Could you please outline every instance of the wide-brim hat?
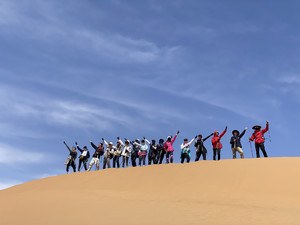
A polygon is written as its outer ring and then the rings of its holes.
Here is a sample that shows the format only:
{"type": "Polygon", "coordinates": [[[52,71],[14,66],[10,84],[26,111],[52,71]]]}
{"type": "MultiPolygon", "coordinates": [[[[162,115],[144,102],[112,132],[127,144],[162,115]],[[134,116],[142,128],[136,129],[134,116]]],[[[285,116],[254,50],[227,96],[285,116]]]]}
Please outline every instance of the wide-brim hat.
{"type": "Polygon", "coordinates": [[[251,128],[254,130],[261,129],[261,126],[257,125],[256,125],[251,128]]]}
{"type": "Polygon", "coordinates": [[[233,135],[236,131],[237,132],[239,136],[240,132],[237,130],[233,130],[232,133],[233,135]]]}

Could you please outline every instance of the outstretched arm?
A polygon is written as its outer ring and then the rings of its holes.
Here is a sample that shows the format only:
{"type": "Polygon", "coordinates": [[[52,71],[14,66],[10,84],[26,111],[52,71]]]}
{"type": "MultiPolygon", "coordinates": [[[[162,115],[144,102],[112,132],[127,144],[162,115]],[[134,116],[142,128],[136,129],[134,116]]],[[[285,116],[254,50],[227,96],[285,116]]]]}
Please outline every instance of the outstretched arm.
{"type": "Polygon", "coordinates": [[[97,150],[98,149],[96,145],[91,141],[90,142],[91,144],[94,149],[97,150]]]}
{"type": "Polygon", "coordinates": [[[241,139],[243,137],[245,133],[248,128],[247,126],[244,130],[239,136],[241,139]]]}
{"type": "Polygon", "coordinates": [[[213,133],[210,134],[210,135],[203,139],[203,143],[205,141],[213,135],[213,133]]]}
{"type": "Polygon", "coordinates": [[[69,151],[71,152],[71,150],[68,145],[67,145],[65,141],[64,142],[64,143],[69,151]]]}
{"type": "Polygon", "coordinates": [[[224,131],[223,131],[219,137],[221,139],[223,135],[224,137],[224,133],[225,134],[227,130],[227,126],[226,126],[224,131]]]}
{"type": "Polygon", "coordinates": [[[267,121],[266,124],[266,128],[262,130],[262,132],[263,134],[267,132],[269,129],[269,121],[267,121]]]}

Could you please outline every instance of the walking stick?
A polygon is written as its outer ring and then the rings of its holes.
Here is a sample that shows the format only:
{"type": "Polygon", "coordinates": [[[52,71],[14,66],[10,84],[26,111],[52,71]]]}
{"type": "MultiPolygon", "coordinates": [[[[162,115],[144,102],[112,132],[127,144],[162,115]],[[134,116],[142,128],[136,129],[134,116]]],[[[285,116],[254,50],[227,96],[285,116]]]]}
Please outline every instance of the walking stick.
{"type": "Polygon", "coordinates": [[[253,159],[254,157],[253,153],[252,144],[250,140],[249,140],[251,150],[252,156],[253,159]]]}

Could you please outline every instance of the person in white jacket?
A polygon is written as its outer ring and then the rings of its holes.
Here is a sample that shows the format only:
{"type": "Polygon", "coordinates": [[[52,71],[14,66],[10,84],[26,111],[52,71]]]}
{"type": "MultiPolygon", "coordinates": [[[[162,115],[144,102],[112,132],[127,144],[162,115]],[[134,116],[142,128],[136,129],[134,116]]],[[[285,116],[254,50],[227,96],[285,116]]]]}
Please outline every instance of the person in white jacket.
{"type": "Polygon", "coordinates": [[[128,166],[129,159],[132,149],[132,148],[130,144],[130,141],[126,139],[125,140],[125,144],[121,155],[122,155],[123,158],[122,163],[123,168],[125,167],[125,163],[127,168],[128,166]]]}
{"type": "Polygon", "coordinates": [[[117,147],[113,146],[113,143],[112,142],[108,143],[104,139],[103,137],[102,139],[103,141],[106,146],[106,149],[104,154],[103,169],[106,169],[106,165],[109,167],[107,168],[111,168],[110,163],[110,159],[113,158],[114,152],[116,148],[117,147]]]}
{"type": "Polygon", "coordinates": [[[121,157],[122,149],[124,145],[124,143],[119,139],[121,138],[117,137],[118,140],[115,151],[114,150],[113,163],[113,168],[116,168],[116,163],[117,165],[117,167],[120,168],[119,158],[121,157]]]}
{"type": "Polygon", "coordinates": [[[138,154],[139,154],[139,166],[146,165],[146,158],[148,150],[148,146],[145,142],[145,139],[143,139],[142,141],[141,139],[140,150],[138,154]]]}
{"type": "Polygon", "coordinates": [[[185,142],[181,144],[181,163],[184,163],[184,160],[187,159],[187,163],[191,162],[190,161],[191,156],[190,153],[190,147],[194,141],[197,137],[197,136],[194,138],[189,142],[188,143],[188,139],[185,138],[184,141],[185,142]]]}

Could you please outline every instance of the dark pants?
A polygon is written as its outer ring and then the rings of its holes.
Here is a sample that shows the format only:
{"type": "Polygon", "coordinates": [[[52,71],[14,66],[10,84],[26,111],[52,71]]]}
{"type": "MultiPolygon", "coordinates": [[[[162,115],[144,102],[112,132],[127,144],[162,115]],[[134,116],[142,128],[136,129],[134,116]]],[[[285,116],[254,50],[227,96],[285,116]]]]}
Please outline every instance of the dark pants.
{"type": "Polygon", "coordinates": [[[109,157],[104,156],[103,165],[103,169],[106,169],[106,165],[109,167],[107,168],[111,168],[110,163],[110,157],[108,156],[109,157]]]}
{"type": "Polygon", "coordinates": [[[139,158],[139,166],[143,165],[142,164],[142,162],[144,166],[145,165],[146,157],[146,155],[140,155],[139,158]]]}
{"type": "Polygon", "coordinates": [[[196,151],[196,156],[195,161],[199,161],[199,160],[202,154],[203,157],[203,160],[206,160],[206,151],[196,151]]]}
{"type": "Polygon", "coordinates": [[[113,158],[113,168],[117,168],[114,166],[117,164],[118,169],[120,166],[119,160],[120,156],[116,156],[116,154],[113,158]]]}
{"type": "Polygon", "coordinates": [[[82,158],[84,159],[79,159],[79,163],[78,170],[79,172],[82,164],[83,163],[85,171],[86,169],[87,171],[87,163],[88,159],[86,158],[82,158]]]}
{"type": "Polygon", "coordinates": [[[126,167],[128,167],[129,157],[123,156],[122,164],[123,168],[125,167],[125,163],[126,163],[126,167]]]}
{"type": "Polygon", "coordinates": [[[159,152],[158,157],[159,164],[162,164],[164,158],[165,152],[164,150],[163,150],[159,152]]]}
{"type": "Polygon", "coordinates": [[[265,149],[264,143],[256,143],[255,146],[256,150],[256,154],[257,158],[260,158],[260,154],[259,150],[260,148],[262,152],[264,156],[264,157],[268,157],[268,156],[265,149]]]}
{"type": "Polygon", "coordinates": [[[220,155],[221,149],[217,148],[219,149],[213,149],[213,160],[216,160],[216,156],[218,153],[218,160],[220,160],[221,156],[220,155]]]}
{"type": "Polygon", "coordinates": [[[136,163],[137,155],[138,154],[134,153],[131,155],[132,166],[135,167],[136,167],[136,163]]]}
{"type": "Polygon", "coordinates": [[[191,162],[190,161],[190,157],[188,153],[183,153],[181,156],[181,163],[184,163],[184,160],[187,159],[187,163],[191,162]]]}
{"type": "Polygon", "coordinates": [[[67,165],[66,167],[66,171],[68,174],[69,170],[70,165],[72,167],[74,172],[76,172],[76,169],[75,160],[70,160],[67,165]]]}
{"type": "Polygon", "coordinates": [[[166,162],[169,163],[169,157],[170,159],[170,163],[173,163],[173,151],[168,151],[166,154],[166,162]]]}

